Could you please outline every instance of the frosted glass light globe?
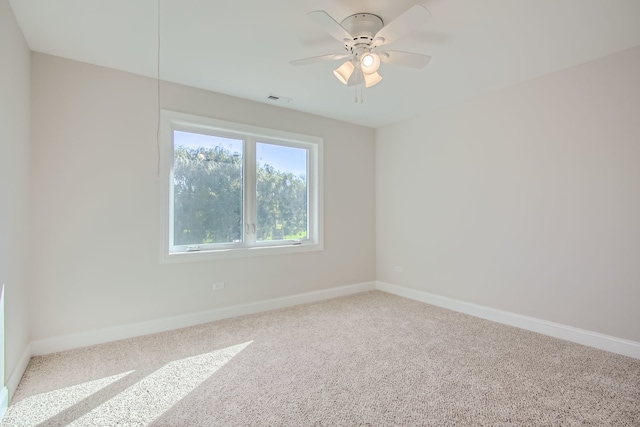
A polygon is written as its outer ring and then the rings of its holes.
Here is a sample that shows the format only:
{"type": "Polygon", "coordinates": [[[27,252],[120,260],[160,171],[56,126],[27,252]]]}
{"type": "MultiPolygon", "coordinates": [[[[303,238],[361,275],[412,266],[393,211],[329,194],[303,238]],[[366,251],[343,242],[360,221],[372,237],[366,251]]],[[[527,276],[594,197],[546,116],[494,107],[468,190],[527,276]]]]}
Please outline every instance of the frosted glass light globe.
{"type": "Polygon", "coordinates": [[[371,53],[367,53],[363,55],[360,62],[362,71],[366,74],[370,74],[375,73],[378,69],[380,65],[380,58],[377,54],[371,53]]]}

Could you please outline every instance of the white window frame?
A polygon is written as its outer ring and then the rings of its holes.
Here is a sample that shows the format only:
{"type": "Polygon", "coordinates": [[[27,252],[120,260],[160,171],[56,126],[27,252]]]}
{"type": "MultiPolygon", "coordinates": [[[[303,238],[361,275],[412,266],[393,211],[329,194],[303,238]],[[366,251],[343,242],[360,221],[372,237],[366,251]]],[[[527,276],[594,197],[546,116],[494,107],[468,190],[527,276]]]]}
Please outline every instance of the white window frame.
{"type": "Polygon", "coordinates": [[[162,110],[161,114],[160,181],[162,220],[161,262],[205,261],[219,259],[282,254],[323,250],[323,138],[231,122],[167,110],[162,110]],[[242,242],[204,245],[198,251],[187,251],[185,246],[173,246],[173,192],[174,142],[173,137],[176,130],[224,137],[243,140],[243,178],[244,184],[243,199],[243,232],[244,238],[242,242]],[[307,149],[308,220],[308,238],[300,241],[256,241],[255,225],[256,219],[255,167],[256,163],[255,148],[257,142],[307,149]]]}

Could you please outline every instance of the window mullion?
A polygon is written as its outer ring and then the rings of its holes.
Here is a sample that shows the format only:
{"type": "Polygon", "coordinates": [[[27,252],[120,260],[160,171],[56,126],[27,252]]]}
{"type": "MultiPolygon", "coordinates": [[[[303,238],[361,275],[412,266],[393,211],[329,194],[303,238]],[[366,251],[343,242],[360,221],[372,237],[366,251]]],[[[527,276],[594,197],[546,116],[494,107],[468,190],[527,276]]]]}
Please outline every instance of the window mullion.
{"type": "Polygon", "coordinates": [[[243,188],[245,204],[244,212],[245,244],[248,246],[254,246],[256,242],[256,224],[257,220],[256,205],[256,143],[255,139],[251,137],[247,137],[245,141],[244,170],[244,188],[243,188]]]}

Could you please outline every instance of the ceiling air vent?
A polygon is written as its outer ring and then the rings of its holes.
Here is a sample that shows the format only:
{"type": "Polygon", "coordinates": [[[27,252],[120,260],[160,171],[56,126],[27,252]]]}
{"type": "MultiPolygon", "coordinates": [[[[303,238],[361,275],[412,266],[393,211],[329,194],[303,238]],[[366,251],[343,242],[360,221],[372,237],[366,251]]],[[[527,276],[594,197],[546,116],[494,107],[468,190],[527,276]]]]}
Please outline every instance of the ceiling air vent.
{"type": "Polygon", "coordinates": [[[270,93],[267,97],[267,100],[278,103],[288,103],[292,101],[292,98],[289,98],[277,95],[271,94],[270,93]]]}

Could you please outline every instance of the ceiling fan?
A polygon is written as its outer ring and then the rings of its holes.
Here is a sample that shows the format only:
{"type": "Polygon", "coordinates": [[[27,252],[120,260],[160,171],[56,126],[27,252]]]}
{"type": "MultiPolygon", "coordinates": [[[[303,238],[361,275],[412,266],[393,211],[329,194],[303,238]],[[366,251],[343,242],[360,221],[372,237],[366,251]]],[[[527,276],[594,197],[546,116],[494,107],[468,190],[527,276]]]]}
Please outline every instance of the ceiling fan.
{"type": "Polygon", "coordinates": [[[351,86],[363,83],[367,88],[373,86],[381,81],[382,77],[378,72],[381,62],[419,69],[424,68],[431,60],[430,56],[422,54],[389,50],[385,50],[384,46],[400,38],[428,20],[431,15],[427,9],[420,5],[414,5],[395,19],[385,25],[379,16],[368,13],[358,13],[347,17],[339,23],[322,9],[307,14],[317,24],[324,29],[334,38],[343,44],[345,52],[301,59],[290,61],[291,65],[297,66],[326,61],[346,60],[341,66],[334,70],[334,75],[344,84],[351,86]]]}

